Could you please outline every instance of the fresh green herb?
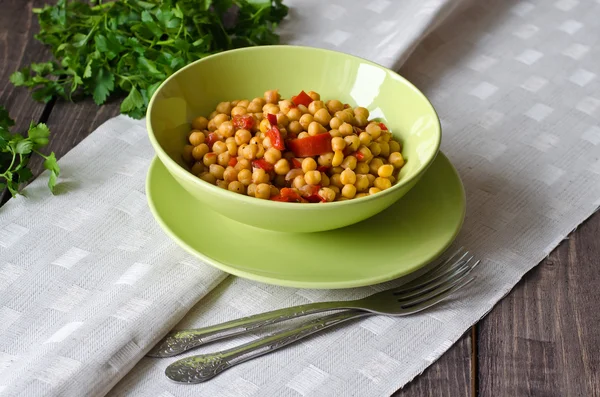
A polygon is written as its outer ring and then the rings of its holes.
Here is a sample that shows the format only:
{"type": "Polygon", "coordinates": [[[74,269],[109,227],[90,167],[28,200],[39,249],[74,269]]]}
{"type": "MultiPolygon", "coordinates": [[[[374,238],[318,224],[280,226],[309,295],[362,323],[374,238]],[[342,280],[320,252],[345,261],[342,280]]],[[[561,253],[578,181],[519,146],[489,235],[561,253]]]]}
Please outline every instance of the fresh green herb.
{"type": "Polygon", "coordinates": [[[35,124],[31,123],[26,137],[20,134],[8,131],[15,124],[4,107],[0,106],[0,192],[7,188],[13,197],[19,193],[19,186],[31,180],[33,176],[31,170],[27,167],[30,157],[34,153],[44,158],[44,167],[50,171],[50,176],[48,186],[52,192],[60,171],[54,152],[47,156],[37,150],[48,144],[50,131],[44,123],[35,124]]]}
{"type": "Polygon", "coordinates": [[[150,98],[163,80],[182,67],[204,56],[228,49],[250,46],[276,44],[280,38],[274,33],[275,26],[287,15],[287,7],[279,0],[119,0],[104,3],[100,0],[91,5],[80,1],[59,0],[56,5],[33,10],[39,15],[40,31],[35,38],[50,46],[55,60],[33,64],[13,74],[10,79],[13,84],[31,89],[33,98],[46,103],[56,96],[72,100],[81,94],[93,97],[96,104],[101,105],[114,95],[126,95],[121,104],[121,112],[136,118],[143,118],[150,98]]]}

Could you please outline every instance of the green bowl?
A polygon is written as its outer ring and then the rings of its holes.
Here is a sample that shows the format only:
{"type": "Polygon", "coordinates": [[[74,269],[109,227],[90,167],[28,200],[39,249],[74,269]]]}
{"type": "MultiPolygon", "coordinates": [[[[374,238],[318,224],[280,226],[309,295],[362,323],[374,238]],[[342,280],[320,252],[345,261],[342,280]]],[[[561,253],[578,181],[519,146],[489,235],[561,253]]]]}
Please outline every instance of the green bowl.
{"type": "Polygon", "coordinates": [[[226,217],[258,228],[289,232],[313,232],[335,229],[362,221],[384,210],[397,201],[415,185],[435,159],[442,139],[439,118],[427,98],[412,84],[391,70],[366,60],[339,52],[299,46],[263,46],[233,50],[206,57],[183,68],[168,78],[155,92],[149,104],[147,115],[147,127],[150,140],[158,157],[178,183],[196,199],[226,217]],[[372,118],[381,118],[402,144],[406,165],[401,169],[398,182],[389,189],[371,196],[344,201],[319,204],[286,203],[263,200],[231,192],[206,182],[191,174],[181,157],[192,118],[202,115],[207,116],[220,101],[258,97],[268,89],[278,89],[283,98],[289,98],[302,90],[319,92],[324,100],[338,99],[353,106],[363,106],[369,110],[372,118]]]}

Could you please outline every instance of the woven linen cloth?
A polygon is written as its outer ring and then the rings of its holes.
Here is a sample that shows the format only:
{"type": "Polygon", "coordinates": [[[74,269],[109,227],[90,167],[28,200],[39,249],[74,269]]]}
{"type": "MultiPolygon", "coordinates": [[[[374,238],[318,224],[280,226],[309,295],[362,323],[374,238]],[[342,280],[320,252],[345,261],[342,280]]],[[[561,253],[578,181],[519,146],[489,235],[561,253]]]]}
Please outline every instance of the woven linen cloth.
{"type": "MultiPolygon", "coordinates": [[[[568,234],[600,205],[600,87],[599,74],[600,1],[586,0],[478,2],[438,25],[459,3],[448,1],[296,1],[286,1],[292,8],[289,19],[280,29],[286,43],[314,45],[353,53],[394,68],[404,63],[400,72],[426,92],[441,116],[444,134],[442,148],[460,172],[467,194],[467,217],[457,243],[475,251],[483,261],[477,270],[477,281],[432,310],[405,318],[369,317],[233,368],[203,385],[177,385],[164,377],[164,368],[175,359],[142,358],[146,351],[171,328],[203,326],[285,306],[324,300],[358,298],[395,284],[345,290],[310,290],[276,287],[229,276],[194,259],[168,239],[148,212],[144,194],[144,178],[153,153],[143,123],[120,116],[104,124],[59,161],[64,174],[56,197],[46,193],[44,175],[26,188],[27,197],[12,199],[0,211],[0,396],[243,396],[388,396],[405,384],[438,358],[568,234]]],[[[231,346],[252,339],[252,335],[216,344],[193,353],[231,346]]]]}

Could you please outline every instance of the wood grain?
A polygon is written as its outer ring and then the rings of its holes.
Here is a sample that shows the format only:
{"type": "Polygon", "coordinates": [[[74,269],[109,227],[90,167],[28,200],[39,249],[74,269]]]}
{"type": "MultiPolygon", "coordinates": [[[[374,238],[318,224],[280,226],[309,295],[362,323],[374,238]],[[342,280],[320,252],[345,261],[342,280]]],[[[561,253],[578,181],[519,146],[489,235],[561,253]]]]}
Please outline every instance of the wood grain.
{"type": "Polygon", "coordinates": [[[597,212],[556,249],[545,261],[528,273],[509,295],[499,303],[489,315],[479,323],[479,384],[481,396],[582,396],[589,397],[600,396],[600,238],[600,212],[597,212]]]}
{"type": "Polygon", "coordinates": [[[394,394],[392,397],[437,397],[441,396],[448,397],[465,397],[472,396],[471,391],[471,359],[470,355],[471,345],[471,333],[469,331],[433,364],[426,369],[423,373],[394,394]]]}

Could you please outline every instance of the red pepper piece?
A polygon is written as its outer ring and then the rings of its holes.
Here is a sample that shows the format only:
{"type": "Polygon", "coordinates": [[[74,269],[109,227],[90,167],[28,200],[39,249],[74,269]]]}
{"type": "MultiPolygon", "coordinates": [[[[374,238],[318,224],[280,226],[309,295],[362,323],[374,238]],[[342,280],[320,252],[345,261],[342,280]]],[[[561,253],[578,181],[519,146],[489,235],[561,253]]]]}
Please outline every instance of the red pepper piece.
{"type": "Polygon", "coordinates": [[[379,125],[381,130],[387,131],[388,129],[386,125],[384,123],[380,122],[379,125]]]}
{"type": "Polygon", "coordinates": [[[290,198],[281,196],[281,194],[270,197],[272,198],[269,199],[273,201],[284,202],[289,202],[291,201],[290,198]]]}
{"type": "Polygon", "coordinates": [[[290,188],[285,187],[280,190],[280,194],[278,195],[272,196],[270,199],[274,201],[287,202],[307,202],[301,196],[292,189],[290,188]]]}
{"type": "Polygon", "coordinates": [[[330,166],[320,166],[316,169],[320,172],[326,172],[332,167],[330,166]]]}
{"type": "Polygon", "coordinates": [[[308,106],[313,100],[310,96],[303,91],[302,91],[296,96],[292,97],[292,102],[297,105],[301,105],[308,106]]]}
{"type": "Polygon", "coordinates": [[[207,139],[206,138],[206,143],[211,150],[214,143],[218,141],[219,139],[218,135],[216,133],[212,132],[213,133],[209,133],[207,139]]]}
{"type": "Polygon", "coordinates": [[[294,158],[291,159],[292,164],[292,168],[302,168],[302,163],[298,159],[294,158]]]}
{"type": "Polygon", "coordinates": [[[236,130],[243,129],[250,130],[254,126],[255,120],[253,116],[249,114],[244,114],[246,115],[238,115],[234,116],[232,122],[236,130]]]}
{"type": "Polygon", "coordinates": [[[238,162],[237,157],[234,157],[230,158],[230,159],[228,163],[229,166],[234,167],[236,166],[238,162]]]}
{"type": "Polygon", "coordinates": [[[257,159],[252,162],[253,167],[261,168],[267,172],[273,171],[274,167],[271,163],[268,162],[264,159],[257,159]]]}
{"type": "Polygon", "coordinates": [[[311,203],[315,203],[323,201],[325,201],[318,193],[321,187],[322,186],[316,185],[312,186],[311,185],[311,189],[309,193],[303,196],[307,201],[311,203]]]}
{"type": "Polygon", "coordinates": [[[266,135],[270,138],[271,143],[273,147],[279,150],[285,150],[285,146],[281,133],[278,128],[276,124],[275,124],[267,131],[266,135]]]}
{"type": "Polygon", "coordinates": [[[277,116],[274,114],[269,114],[271,113],[267,114],[267,118],[271,126],[277,126],[277,116]]]}
{"type": "Polygon", "coordinates": [[[294,139],[289,141],[289,146],[296,157],[311,157],[327,153],[332,151],[331,140],[332,136],[328,133],[320,134],[299,139],[294,139]]]}
{"type": "Polygon", "coordinates": [[[365,157],[363,153],[359,151],[356,152],[352,154],[356,157],[356,159],[359,161],[363,161],[365,157]]]}

